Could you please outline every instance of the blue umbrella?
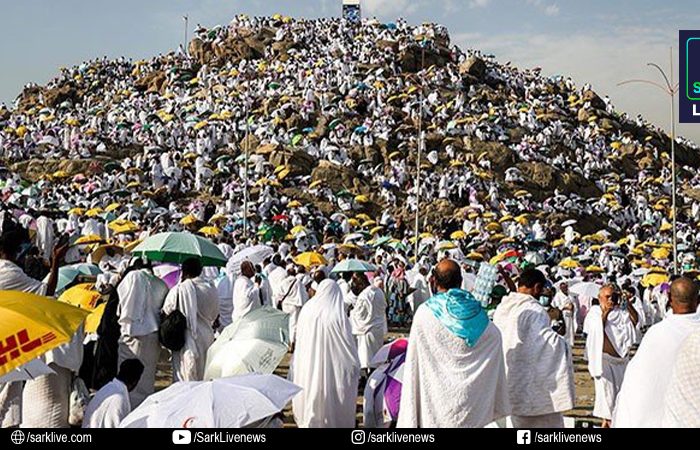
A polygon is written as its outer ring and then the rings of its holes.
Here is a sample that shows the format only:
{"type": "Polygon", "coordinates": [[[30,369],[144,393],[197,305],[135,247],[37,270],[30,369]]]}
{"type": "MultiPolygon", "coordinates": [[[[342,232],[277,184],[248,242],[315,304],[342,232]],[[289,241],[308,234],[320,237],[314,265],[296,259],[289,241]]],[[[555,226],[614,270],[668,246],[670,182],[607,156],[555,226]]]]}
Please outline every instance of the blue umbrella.
{"type": "MultiPolygon", "coordinates": [[[[93,264],[82,263],[78,264],[70,265],[59,268],[58,275],[58,280],[56,290],[56,294],[62,293],[68,285],[74,281],[78,276],[82,275],[95,276],[101,274],[102,270],[98,266],[93,264]]],[[[44,280],[44,282],[48,282],[48,275],[44,280]]]]}
{"type": "Polygon", "coordinates": [[[376,271],[376,267],[366,262],[360,260],[354,259],[345,259],[339,263],[332,269],[332,273],[353,272],[371,272],[376,271]]]}

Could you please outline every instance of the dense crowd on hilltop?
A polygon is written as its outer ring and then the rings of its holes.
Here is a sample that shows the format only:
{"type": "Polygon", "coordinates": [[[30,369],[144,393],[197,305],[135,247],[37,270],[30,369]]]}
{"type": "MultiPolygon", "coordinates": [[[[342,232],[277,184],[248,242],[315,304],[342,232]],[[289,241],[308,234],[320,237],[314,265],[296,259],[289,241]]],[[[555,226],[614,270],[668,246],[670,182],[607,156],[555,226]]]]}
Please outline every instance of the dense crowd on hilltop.
{"type": "MultiPolygon", "coordinates": [[[[299,324],[313,321],[301,315],[309,294],[342,301],[358,346],[360,367],[368,370],[389,326],[409,326],[419,305],[436,293],[429,270],[447,258],[457,261],[458,285],[444,279],[441,287],[477,293],[484,261],[499,268],[480,303],[492,317],[500,299],[548,296],[559,312],[569,350],[601,293],[622,293],[631,309],[618,312],[626,338],[616,353],[623,360],[643,331],[671,314],[670,284],[673,268],[670,139],[662,129],[617,111],[609,100],[563,76],[544,77],[539,69],[521,70],[480,52],[452,46],[446,28],[435,24],[382,23],[371,19],[355,24],[339,19],[296,20],[285,17],[250,17],[241,15],[225,26],[198,27],[188,48],[144,60],[98,58],[64,69],[45,86],[27,85],[12,106],[0,106],[0,191],[3,201],[1,228],[6,259],[21,253],[24,271],[36,279],[54,275],[60,260],[70,264],[89,263],[97,267],[97,290],[105,294],[118,289],[131,271],[147,270],[131,259],[131,250],[156,233],[186,231],[210,237],[231,263],[225,267],[181,268],[202,282],[195,287],[210,302],[199,318],[207,330],[191,348],[201,358],[214,336],[213,321],[219,331],[249,311],[255,293],[292,316],[291,335],[299,324]],[[336,264],[351,258],[372,262],[371,276],[338,277],[339,290],[325,281],[336,264]],[[262,244],[271,250],[266,259],[244,267],[235,255],[262,244]],[[63,235],[73,244],[65,253],[53,251],[63,235]],[[416,237],[413,219],[418,209],[421,218],[416,237]],[[415,186],[419,165],[421,186],[415,186]]],[[[680,137],[676,142],[679,179],[677,225],[679,274],[694,280],[699,274],[696,225],[700,220],[700,154],[695,144],[680,137]]],[[[563,344],[551,355],[560,388],[556,414],[569,407],[563,344]]],[[[175,364],[175,380],[202,379],[203,360],[189,361],[183,355],[175,364]]],[[[612,419],[611,382],[601,384],[601,418],[612,419]]],[[[300,425],[314,422],[308,404],[298,406],[300,425]]],[[[493,319],[509,344],[508,318],[493,319]]],[[[517,400],[492,399],[506,414],[517,400]]],[[[495,414],[466,424],[482,426],[502,416],[495,414]]],[[[482,325],[474,340],[483,334],[497,342],[494,331],[482,325]]],[[[156,360],[146,365],[152,388],[156,360]]],[[[424,425],[417,416],[398,423],[424,425]]],[[[168,313],[176,306],[162,292],[168,313]]],[[[558,425],[557,416],[536,423],[558,425]]],[[[144,387],[139,402],[150,392],[144,387]]]]}

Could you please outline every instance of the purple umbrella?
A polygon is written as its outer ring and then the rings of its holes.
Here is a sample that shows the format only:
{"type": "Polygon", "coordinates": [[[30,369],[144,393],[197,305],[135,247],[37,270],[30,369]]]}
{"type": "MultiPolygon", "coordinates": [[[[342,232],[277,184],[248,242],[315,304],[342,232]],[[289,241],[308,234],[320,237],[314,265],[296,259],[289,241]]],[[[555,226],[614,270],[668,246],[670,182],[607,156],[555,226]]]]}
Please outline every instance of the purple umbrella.
{"type": "Polygon", "coordinates": [[[169,264],[161,264],[154,267],[153,270],[155,275],[163,281],[165,282],[169,289],[171,289],[179,282],[180,278],[181,269],[179,265],[169,264]]]}

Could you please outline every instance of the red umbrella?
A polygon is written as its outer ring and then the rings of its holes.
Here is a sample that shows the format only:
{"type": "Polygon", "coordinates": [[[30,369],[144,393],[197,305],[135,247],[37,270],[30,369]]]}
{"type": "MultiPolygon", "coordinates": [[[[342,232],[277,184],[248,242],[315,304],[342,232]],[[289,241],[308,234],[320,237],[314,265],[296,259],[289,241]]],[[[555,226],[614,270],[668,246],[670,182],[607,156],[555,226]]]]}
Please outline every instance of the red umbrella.
{"type": "Polygon", "coordinates": [[[273,221],[282,221],[287,220],[290,218],[286,215],[282,214],[279,214],[272,217],[273,221]]]}

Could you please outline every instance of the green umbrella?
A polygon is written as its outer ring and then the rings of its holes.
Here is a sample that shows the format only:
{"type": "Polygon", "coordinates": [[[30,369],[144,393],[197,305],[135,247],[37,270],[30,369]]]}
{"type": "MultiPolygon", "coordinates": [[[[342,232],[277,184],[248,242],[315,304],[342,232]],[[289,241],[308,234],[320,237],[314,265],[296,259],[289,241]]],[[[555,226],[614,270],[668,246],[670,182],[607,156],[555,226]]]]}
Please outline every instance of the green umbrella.
{"type": "Polygon", "coordinates": [[[407,251],[408,250],[406,246],[403,242],[397,241],[395,242],[389,243],[388,246],[395,250],[407,251]]]}
{"type": "Polygon", "coordinates": [[[113,161],[111,161],[106,163],[103,167],[104,171],[109,172],[113,171],[114,170],[120,170],[122,166],[118,163],[113,161]]]}
{"type": "Polygon", "coordinates": [[[215,266],[222,267],[226,265],[227,259],[218,247],[210,241],[200,236],[185,232],[164,232],[147,238],[132,251],[133,256],[141,256],[153,261],[176,263],[179,264],[190,258],[198,258],[204,266],[215,266]]]}
{"type": "Polygon", "coordinates": [[[378,247],[392,240],[392,237],[390,236],[384,236],[377,239],[376,240],[373,245],[374,247],[378,247]]]}
{"type": "Polygon", "coordinates": [[[337,119],[334,119],[330,122],[329,127],[332,130],[334,130],[337,126],[341,124],[341,120],[336,118],[337,119]]]}
{"type": "Polygon", "coordinates": [[[277,226],[271,226],[267,227],[261,228],[258,234],[262,236],[263,241],[268,242],[274,239],[280,239],[284,238],[287,234],[286,230],[284,228],[277,226]]]}
{"type": "Polygon", "coordinates": [[[292,145],[295,146],[303,139],[303,135],[302,134],[298,134],[294,136],[292,140],[292,145]]]}
{"type": "Polygon", "coordinates": [[[354,259],[346,259],[337,264],[333,269],[331,273],[354,272],[374,272],[376,269],[376,267],[366,262],[360,260],[354,259]]]}

